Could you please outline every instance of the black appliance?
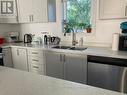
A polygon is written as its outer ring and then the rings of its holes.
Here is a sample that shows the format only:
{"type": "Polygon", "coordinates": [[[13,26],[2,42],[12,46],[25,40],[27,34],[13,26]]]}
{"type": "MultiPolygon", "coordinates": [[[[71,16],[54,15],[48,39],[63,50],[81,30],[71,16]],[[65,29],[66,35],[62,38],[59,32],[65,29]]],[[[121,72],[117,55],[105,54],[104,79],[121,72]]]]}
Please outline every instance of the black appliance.
{"type": "Polygon", "coordinates": [[[47,45],[48,43],[48,36],[46,34],[44,37],[44,44],[47,45]]]}
{"type": "Polygon", "coordinates": [[[121,36],[120,34],[119,41],[119,50],[123,51],[127,51],[127,34],[122,34],[121,36]]]}
{"type": "Polygon", "coordinates": [[[127,33],[127,29],[123,29],[122,32],[123,33],[127,33]]]}
{"type": "Polygon", "coordinates": [[[3,61],[3,57],[2,48],[0,46],[0,66],[4,66],[3,61]]]}
{"type": "Polygon", "coordinates": [[[24,43],[31,43],[32,41],[32,34],[25,34],[24,37],[24,43]]]}

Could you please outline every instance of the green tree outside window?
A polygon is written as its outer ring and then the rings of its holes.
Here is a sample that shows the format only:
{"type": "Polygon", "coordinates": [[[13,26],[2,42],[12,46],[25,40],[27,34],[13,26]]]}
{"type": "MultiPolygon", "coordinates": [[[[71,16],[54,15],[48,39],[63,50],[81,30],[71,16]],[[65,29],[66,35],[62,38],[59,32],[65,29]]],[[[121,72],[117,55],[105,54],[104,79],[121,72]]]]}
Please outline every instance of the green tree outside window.
{"type": "Polygon", "coordinates": [[[64,29],[66,33],[70,32],[72,29],[76,30],[76,33],[78,29],[79,30],[85,29],[89,27],[91,27],[91,22],[90,24],[91,20],[91,0],[67,0],[67,8],[66,12],[67,10],[66,19],[64,22],[64,29]]]}

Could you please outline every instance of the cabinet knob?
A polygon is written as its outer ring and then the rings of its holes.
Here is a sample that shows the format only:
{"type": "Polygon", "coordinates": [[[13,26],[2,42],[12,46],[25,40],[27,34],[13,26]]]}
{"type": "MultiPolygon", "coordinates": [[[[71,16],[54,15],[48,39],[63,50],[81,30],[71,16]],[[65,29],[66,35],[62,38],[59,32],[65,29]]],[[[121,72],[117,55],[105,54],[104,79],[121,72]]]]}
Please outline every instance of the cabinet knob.
{"type": "Polygon", "coordinates": [[[29,20],[31,23],[31,15],[29,15],[29,20]]]}
{"type": "Polygon", "coordinates": [[[66,62],[66,56],[64,55],[63,61],[66,62]]]}
{"type": "Polygon", "coordinates": [[[29,21],[32,22],[33,21],[32,16],[33,15],[29,15],[29,21]]]}
{"type": "Polygon", "coordinates": [[[19,50],[17,48],[17,55],[19,55],[19,50]]]}
{"type": "Polygon", "coordinates": [[[34,21],[34,15],[32,15],[32,21],[34,21]]]}
{"type": "Polygon", "coordinates": [[[62,62],[62,55],[60,53],[60,62],[62,62]]]}

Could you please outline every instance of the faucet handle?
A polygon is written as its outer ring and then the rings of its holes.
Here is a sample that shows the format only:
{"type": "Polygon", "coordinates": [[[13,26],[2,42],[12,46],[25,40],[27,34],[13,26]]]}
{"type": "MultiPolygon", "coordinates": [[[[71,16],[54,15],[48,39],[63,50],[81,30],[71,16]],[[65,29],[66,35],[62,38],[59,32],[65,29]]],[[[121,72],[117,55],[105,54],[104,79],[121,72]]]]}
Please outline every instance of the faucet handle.
{"type": "Polygon", "coordinates": [[[73,41],[72,44],[74,47],[77,43],[78,45],[78,41],[73,41]]]}

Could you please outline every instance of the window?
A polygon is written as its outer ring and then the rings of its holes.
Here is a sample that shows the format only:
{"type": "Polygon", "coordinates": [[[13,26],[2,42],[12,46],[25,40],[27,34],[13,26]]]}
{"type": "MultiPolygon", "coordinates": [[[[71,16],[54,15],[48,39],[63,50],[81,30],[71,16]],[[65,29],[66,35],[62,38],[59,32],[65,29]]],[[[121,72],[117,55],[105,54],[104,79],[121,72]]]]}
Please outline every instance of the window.
{"type": "Polygon", "coordinates": [[[84,29],[89,28],[91,28],[91,0],[64,0],[63,3],[64,11],[62,12],[64,12],[63,16],[64,14],[64,19],[63,24],[64,28],[63,26],[64,32],[68,33],[72,31],[73,30],[76,32],[80,32],[84,29]]]}

